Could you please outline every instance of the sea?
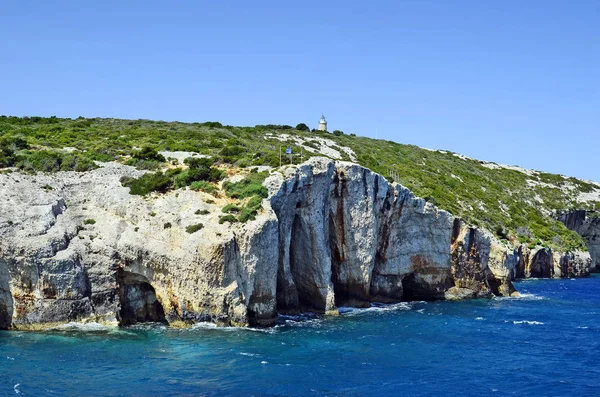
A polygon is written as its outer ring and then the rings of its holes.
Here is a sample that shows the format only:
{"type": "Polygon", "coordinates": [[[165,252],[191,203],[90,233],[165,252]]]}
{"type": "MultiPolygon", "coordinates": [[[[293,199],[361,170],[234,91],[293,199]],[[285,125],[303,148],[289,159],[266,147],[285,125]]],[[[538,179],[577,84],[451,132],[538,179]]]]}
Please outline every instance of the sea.
{"type": "Polygon", "coordinates": [[[340,316],[280,316],[277,326],[267,329],[225,328],[202,323],[188,329],[171,329],[156,324],[122,329],[107,328],[98,324],[70,324],[45,332],[0,331],[0,395],[45,396],[404,396],[600,396],[600,276],[584,279],[528,280],[515,283],[522,297],[461,301],[415,302],[373,306],[365,309],[342,308],[340,316]]]}

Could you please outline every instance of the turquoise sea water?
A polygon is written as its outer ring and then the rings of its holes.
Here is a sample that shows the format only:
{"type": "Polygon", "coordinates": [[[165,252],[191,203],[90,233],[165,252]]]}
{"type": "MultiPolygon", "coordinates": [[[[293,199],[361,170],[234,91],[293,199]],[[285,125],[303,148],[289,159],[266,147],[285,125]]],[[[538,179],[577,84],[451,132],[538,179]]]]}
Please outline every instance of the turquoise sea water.
{"type": "Polygon", "coordinates": [[[0,332],[0,395],[138,395],[337,395],[342,396],[383,395],[495,395],[591,396],[600,394],[600,276],[576,280],[532,280],[516,283],[524,297],[459,302],[405,303],[359,310],[347,309],[340,317],[282,317],[280,326],[265,330],[199,327],[177,330],[148,326],[123,330],[113,330],[96,326],[72,326],[46,333],[0,332]]]}

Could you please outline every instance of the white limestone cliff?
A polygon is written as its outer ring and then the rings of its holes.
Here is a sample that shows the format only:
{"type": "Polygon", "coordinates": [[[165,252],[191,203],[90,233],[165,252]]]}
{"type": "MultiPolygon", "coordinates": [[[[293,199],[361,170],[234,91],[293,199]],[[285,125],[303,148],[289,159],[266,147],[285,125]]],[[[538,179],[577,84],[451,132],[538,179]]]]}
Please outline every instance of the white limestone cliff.
{"type": "Polygon", "coordinates": [[[555,253],[507,246],[485,230],[476,229],[413,194],[403,186],[389,183],[380,175],[358,165],[315,157],[302,165],[274,172],[265,182],[270,194],[256,220],[232,225],[218,222],[223,199],[214,203],[206,194],[185,189],[145,198],[131,195],[120,183],[121,176],[139,176],[142,172],[113,162],[91,172],[26,175],[18,172],[0,175],[0,328],[26,328],[34,325],[73,321],[98,321],[124,325],[145,321],[184,322],[210,321],[231,325],[271,325],[279,312],[315,311],[330,314],[342,306],[366,306],[372,303],[416,299],[449,299],[513,294],[512,280],[517,277],[538,276],[570,277],[587,275],[591,261],[587,253],[555,253]],[[184,228],[201,223],[204,227],[190,235],[184,228]]]}

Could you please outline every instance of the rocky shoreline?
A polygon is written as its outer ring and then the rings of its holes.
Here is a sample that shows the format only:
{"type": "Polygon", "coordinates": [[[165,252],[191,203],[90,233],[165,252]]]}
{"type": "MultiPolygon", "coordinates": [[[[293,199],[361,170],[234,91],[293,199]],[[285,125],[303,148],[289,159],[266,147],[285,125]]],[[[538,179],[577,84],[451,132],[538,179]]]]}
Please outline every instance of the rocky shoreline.
{"type": "Polygon", "coordinates": [[[485,230],[474,227],[414,195],[410,191],[357,164],[315,157],[302,165],[275,172],[264,182],[270,192],[257,219],[241,224],[219,223],[218,215],[224,202],[200,191],[182,190],[146,197],[132,196],[120,182],[122,176],[137,177],[143,172],[115,163],[103,163],[101,168],[83,173],[70,172],[30,175],[15,172],[0,174],[0,329],[25,329],[75,321],[127,325],[147,321],[179,324],[205,321],[234,326],[271,326],[279,313],[317,312],[334,313],[342,306],[366,307],[373,302],[475,298],[516,294],[512,280],[530,277],[585,277],[600,260],[595,237],[600,229],[600,222],[587,219],[585,213],[562,214],[561,221],[587,239],[590,252],[555,252],[545,247],[514,246],[485,230]],[[184,228],[202,222],[203,229],[190,235],[184,228]]]}

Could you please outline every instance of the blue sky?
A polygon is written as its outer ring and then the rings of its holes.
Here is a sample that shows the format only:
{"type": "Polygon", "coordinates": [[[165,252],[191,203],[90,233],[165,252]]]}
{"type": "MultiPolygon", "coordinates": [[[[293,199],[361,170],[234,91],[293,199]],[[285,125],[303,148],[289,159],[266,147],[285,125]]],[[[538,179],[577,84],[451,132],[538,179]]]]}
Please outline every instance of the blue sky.
{"type": "Polygon", "coordinates": [[[540,1],[397,0],[393,1],[163,1],[55,1],[3,0],[0,12],[0,114],[19,115],[110,117],[192,121],[217,121],[234,125],[317,123],[322,112],[326,115],[330,128],[432,148],[446,149],[481,159],[581,177],[600,181],[598,158],[600,147],[600,0],[540,1]]]}

